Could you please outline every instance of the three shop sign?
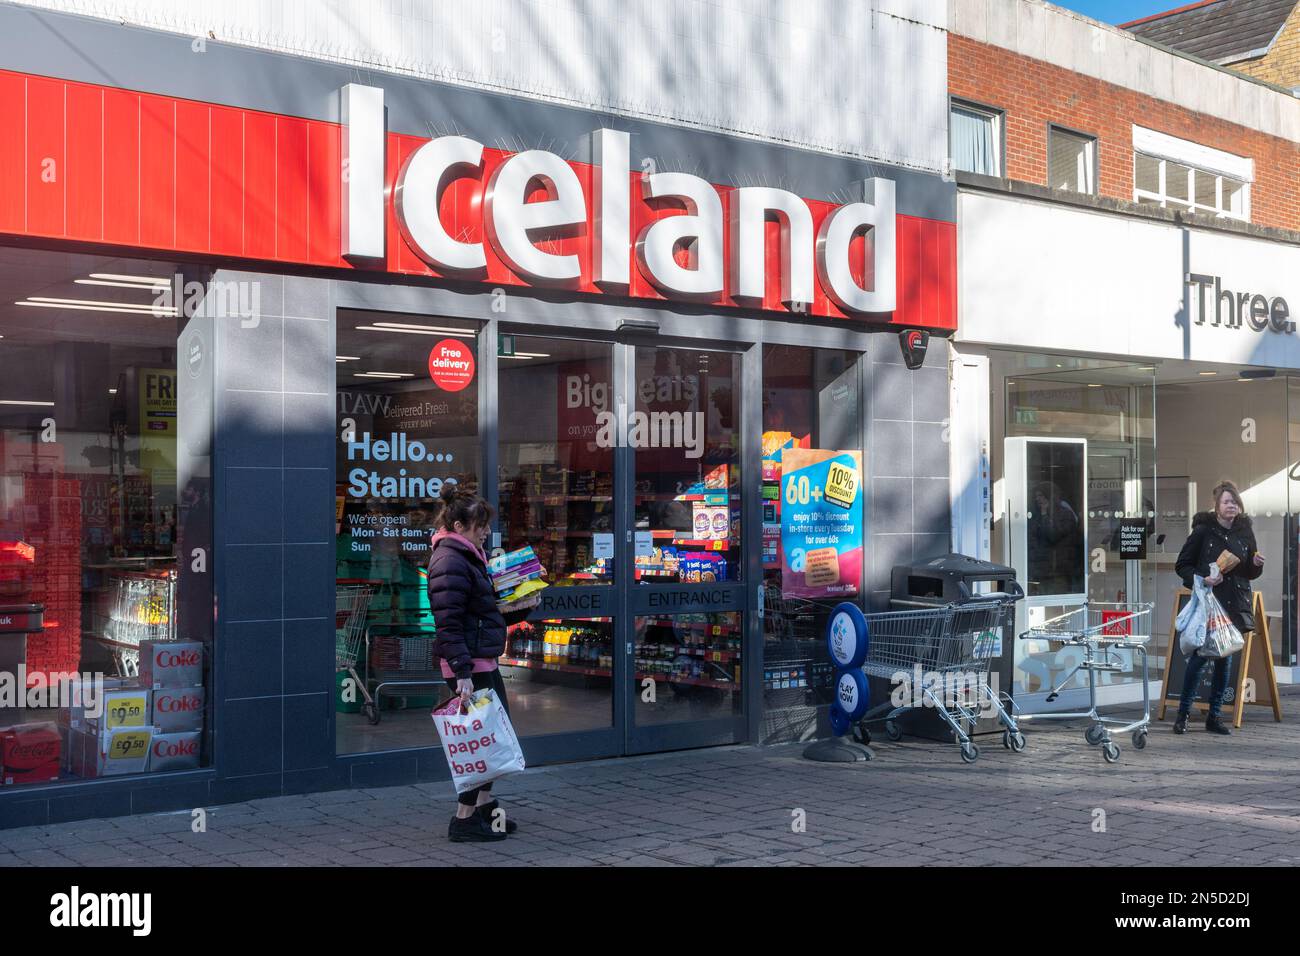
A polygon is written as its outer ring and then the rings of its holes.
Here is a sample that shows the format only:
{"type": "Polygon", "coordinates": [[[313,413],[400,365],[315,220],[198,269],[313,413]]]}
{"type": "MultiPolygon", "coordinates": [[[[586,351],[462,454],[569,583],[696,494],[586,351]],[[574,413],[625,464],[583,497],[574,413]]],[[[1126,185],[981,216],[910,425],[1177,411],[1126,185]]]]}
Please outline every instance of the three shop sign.
{"type": "MultiPolygon", "coordinates": [[[[552,152],[535,148],[496,158],[483,144],[463,135],[438,136],[420,145],[403,160],[392,188],[397,224],[407,245],[434,270],[451,277],[480,278],[488,271],[488,250],[530,285],[571,288],[590,283],[606,291],[625,294],[633,282],[632,265],[663,297],[708,302],[725,293],[738,303],[762,307],[770,284],[779,284],[781,302],[793,311],[809,311],[820,295],[850,314],[892,313],[896,307],[896,217],[894,181],[874,176],[862,183],[860,200],[835,206],[816,220],[809,202],[787,190],[756,185],[724,189],[688,172],[639,172],[640,195],[634,195],[629,133],[599,128],[591,134],[591,175],[552,152]],[[774,218],[780,230],[778,263],[768,260],[767,223],[774,218]],[[468,188],[477,201],[457,204],[468,188]]],[[[385,255],[385,147],[387,132],[382,89],[350,83],[342,89],[344,180],[342,255],[374,260],[385,255]]]]}
{"type": "Polygon", "coordinates": [[[1281,295],[1270,297],[1261,293],[1239,292],[1224,288],[1220,275],[1188,273],[1185,280],[1188,286],[1196,289],[1194,296],[1189,296],[1189,307],[1194,313],[1194,324],[1217,326],[1228,328],[1241,328],[1244,324],[1259,333],[1268,330],[1283,334],[1295,332],[1296,324],[1291,318],[1287,301],[1281,295]],[[1196,305],[1192,308],[1190,301],[1195,301],[1196,305]],[[1213,303],[1212,312],[1208,304],[1213,303]]]}

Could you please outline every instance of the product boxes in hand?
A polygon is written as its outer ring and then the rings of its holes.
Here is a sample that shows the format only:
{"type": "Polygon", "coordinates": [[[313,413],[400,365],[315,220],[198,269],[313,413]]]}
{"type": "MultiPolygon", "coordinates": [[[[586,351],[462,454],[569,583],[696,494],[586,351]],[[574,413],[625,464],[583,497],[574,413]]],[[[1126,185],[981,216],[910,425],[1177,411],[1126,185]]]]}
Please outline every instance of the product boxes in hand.
{"type": "Polygon", "coordinates": [[[494,589],[502,603],[512,603],[539,591],[548,586],[541,579],[544,570],[531,545],[493,557],[488,563],[494,589]]]}

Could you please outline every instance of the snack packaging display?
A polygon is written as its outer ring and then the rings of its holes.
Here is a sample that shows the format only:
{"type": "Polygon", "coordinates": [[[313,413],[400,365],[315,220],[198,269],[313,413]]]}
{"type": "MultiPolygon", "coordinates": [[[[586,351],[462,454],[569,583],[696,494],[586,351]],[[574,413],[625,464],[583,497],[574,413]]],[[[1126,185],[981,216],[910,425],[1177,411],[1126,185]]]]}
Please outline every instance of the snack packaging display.
{"type": "Polygon", "coordinates": [[[730,532],[730,508],[725,505],[716,506],[696,501],[693,505],[693,536],[695,540],[708,541],[726,541],[730,532]]]}
{"type": "Polygon", "coordinates": [[[202,643],[189,641],[146,641],[140,642],[139,685],[144,688],[171,688],[192,687],[202,684],[203,653],[204,647],[202,643]]]}
{"type": "Polygon", "coordinates": [[[61,759],[61,734],[54,723],[40,722],[13,725],[0,731],[0,783],[7,786],[16,784],[53,781],[58,779],[61,759]]]}
{"type": "Polygon", "coordinates": [[[713,583],[727,580],[727,561],[722,555],[710,552],[684,552],[679,563],[679,576],[681,581],[687,583],[713,583]]]}

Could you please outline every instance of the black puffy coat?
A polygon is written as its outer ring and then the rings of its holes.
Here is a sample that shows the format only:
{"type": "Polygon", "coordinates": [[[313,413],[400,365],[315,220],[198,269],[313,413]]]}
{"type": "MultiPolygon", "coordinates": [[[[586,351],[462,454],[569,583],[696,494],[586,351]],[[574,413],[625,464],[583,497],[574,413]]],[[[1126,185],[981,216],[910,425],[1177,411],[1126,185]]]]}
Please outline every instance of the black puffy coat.
{"type": "Polygon", "coordinates": [[[1249,582],[1261,576],[1263,568],[1254,564],[1257,548],[1251,520],[1247,515],[1237,515],[1231,529],[1224,529],[1212,512],[1201,512],[1194,515],[1192,531],[1177,558],[1175,569],[1187,588],[1192,588],[1193,575],[1208,576],[1210,566],[1222,551],[1229,550],[1240,559],[1240,563],[1224,575],[1224,579],[1212,592],[1241,632],[1254,630],[1253,593],[1249,582]]]}
{"type": "Polygon", "coordinates": [[[506,622],[497,605],[496,596],[483,558],[467,544],[453,537],[441,537],[434,540],[428,568],[427,589],[436,629],[435,653],[447,662],[457,678],[467,679],[471,676],[473,659],[496,660],[504,652],[506,640],[506,622]]]}

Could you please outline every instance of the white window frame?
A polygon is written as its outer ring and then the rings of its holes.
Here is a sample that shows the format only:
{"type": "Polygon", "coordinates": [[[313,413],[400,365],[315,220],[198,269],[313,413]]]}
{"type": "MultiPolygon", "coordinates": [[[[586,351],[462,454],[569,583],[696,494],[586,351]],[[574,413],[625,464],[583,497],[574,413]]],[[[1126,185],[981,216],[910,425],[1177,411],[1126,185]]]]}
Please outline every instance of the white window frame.
{"type": "Polygon", "coordinates": [[[1058,133],[1075,140],[1082,140],[1084,144],[1084,175],[1086,188],[1080,189],[1076,188],[1069,191],[1085,195],[1096,195],[1098,191],[1097,159],[1098,153],[1098,137],[1056,124],[1048,124],[1048,181],[1051,185],[1051,163],[1052,137],[1058,133]]]}
{"type": "MultiPolygon", "coordinates": [[[[995,170],[991,175],[995,177],[1005,177],[1005,172],[1003,111],[966,100],[949,98],[949,123],[951,127],[951,114],[953,110],[958,109],[987,118],[991,124],[995,170]]],[[[950,158],[952,153],[951,132],[948,151],[950,158]]],[[[957,170],[954,163],[953,169],[957,170]]]]}
{"type": "Polygon", "coordinates": [[[1134,200],[1148,199],[1158,203],[1163,208],[1167,208],[1171,200],[1177,207],[1218,217],[1249,221],[1251,217],[1251,196],[1254,173],[1254,159],[1232,154],[1153,130],[1133,125],[1134,171],[1134,200]],[[1158,192],[1137,188],[1136,174],[1139,154],[1158,161],[1158,192]],[[1172,162],[1187,168],[1186,201],[1169,194],[1167,179],[1168,164],[1172,162]],[[1196,203],[1195,176],[1197,172],[1215,176],[1215,206],[1196,203]],[[1242,209],[1238,213],[1225,208],[1223,182],[1225,177],[1242,183],[1242,209]]]}

